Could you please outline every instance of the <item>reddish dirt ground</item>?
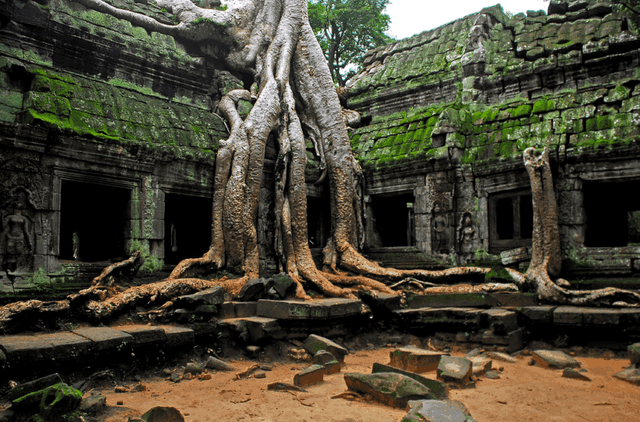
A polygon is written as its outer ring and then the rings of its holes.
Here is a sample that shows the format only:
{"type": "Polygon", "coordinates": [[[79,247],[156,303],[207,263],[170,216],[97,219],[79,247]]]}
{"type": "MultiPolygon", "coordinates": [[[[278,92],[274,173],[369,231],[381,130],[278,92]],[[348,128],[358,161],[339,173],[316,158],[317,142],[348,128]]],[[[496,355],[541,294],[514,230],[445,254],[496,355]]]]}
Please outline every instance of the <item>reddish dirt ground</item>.
{"type": "MultiPolygon", "coordinates": [[[[181,410],[186,421],[307,422],[317,421],[340,422],[399,422],[407,412],[403,409],[395,409],[370,401],[350,401],[331,397],[346,391],[343,373],[352,372],[370,373],[373,362],[388,363],[390,347],[359,351],[347,356],[341,373],[325,377],[324,383],[306,387],[307,393],[267,391],[267,385],[274,382],[292,383],[294,374],[308,363],[275,363],[264,379],[253,378],[235,381],[233,372],[213,372],[210,380],[183,380],[176,384],[157,376],[141,380],[147,390],[140,392],[115,393],[113,388],[97,390],[107,397],[107,404],[113,407],[97,419],[109,422],[127,421],[129,417],[138,417],[154,406],[171,406],[181,410]]],[[[504,367],[500,379],[494,380],[480,377],[475,388],[449,391],[450,398],[464,403],[477,421],[505,422],[548,421],[578,422],[591,421],[638,421],[640,412],[640,388],[611,376],[629,365],[628,359],[607,359],[577,356],[591,382],[561,377],[562,372],[528,365],[529,357],[521,356],[515,364],[494,360],[493,367],[504,367]]],[[[255,361],[230,361],[240,370],[245,370],[255,361]]],[[[435,372],[423,375],[435,379],[435,372]]],[[[451,353],[463,357],[464,353],[451,353]]]]}

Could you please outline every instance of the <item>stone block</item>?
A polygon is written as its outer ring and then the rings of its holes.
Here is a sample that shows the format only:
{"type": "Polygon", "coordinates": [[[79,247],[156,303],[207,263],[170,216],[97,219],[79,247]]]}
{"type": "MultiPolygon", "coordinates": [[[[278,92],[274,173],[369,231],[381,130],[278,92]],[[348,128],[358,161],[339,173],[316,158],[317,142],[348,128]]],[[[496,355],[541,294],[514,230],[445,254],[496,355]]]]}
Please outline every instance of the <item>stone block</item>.
{"type": "Polygon", "coordinates": [[[398,408],[405,408],[410,400],[426,399],[429,400],[435,398],[434,394],[426,387],[419,382],[407,376],[396,373],[384,373],[368,374],[348,373],[343,376],[348,389],[373,396],[378,401],[387,405],[398,408]]]}
{"type": "Polygon", "coordinates": [[[326,368],[322,365],[314,364],[304,369],[298,373],[294,377],[294,385],[300,387],[313,384],[320,383],[324,381],[324,376],[327,372],[326,368]]]}
{"type": "Polygon", "coordinates": [[[398,348],[390,352],[390,366],[418,373],[422,373],[436,370],[442,356],[448,356],[447,353],[428,350],[411,347],[404,348],[398,348]]]}
{"type": "Polygon", "coordinates": [[[553,315],[553,320],[554,324],[565,325],[574,325],[578,326],[583,324],[583,314],[581,309],[576,307],[566,306],[560,306],[554,310],[553,315]]]}
{"type": "Polygon", "coordinates": [[[12,401],[26,395],[43,389],[63,381],[58,373],[55,373],[50,375],[27,382],[18,385],[7,391],[4,398],[8,401],[12,401]]]}
{"type": "Polygon", "coordinates": [[[265,279],[252,279],[247,281],[243,287],[238,295],[238,299],[243,302],[252,301],[258,300],[262,298],[266,292],[265,285],[265,279]]]}
{"type": "Polygon", "coordinates": [[[467,408],[460,401],[417,400],[413,400],[408,403],[409,409],[407,414],[402,420],[402,422],[426,421],[459,422],[476,421],[471,416],[467,408]]]}
{"type": "Polygon", "coordinates": [[[232,302],[225,302],[220,305],[219,319],[227,319],[236,318],[235,311],[234,303],[232,302]]]}
{"type": "Polygon", "coordinates": [[[613,375],[615,377],[635,385],[640,386],[640,369],[635,367],[631,367],[624,370],[613,375]]]}
{"type": "Polygon", "coordinates": [[[257,316],[257,302],[232,302],[234,310],[235,317],[241,318],[246,317],[257,316]]]}
{"type": "Polygon", "coordinates": [[[74,333],[83,337],[91,341],[94,350],[100,352],[115,350],[116,351],[122,351],[129,350],[134,341],[133,337],[131,335],[118,330],[107,327],[83,327],[72,331],[74,333]]]}
{"type": "Polygon", "coordinates": [[[142,325],[128,325],[124,326],[113,326],[112,328],[123,332],[132,336],[134,346],[140,346],[163,345],[166,341],[165,332],[162,327],[142,325]]]}
{"type": "Polygon", "coordinates": [[[48,360],[53,351],[53,347],[49,341],[33,335],[15,335],[13,336],[6,336],[0,337],[0,346],[5,351],[8,363],[10,364],[34,362],[48,360]]]}
{"type": "Polygon", "coordinates": [[[342,366],[334,356],[329,352],[325,350],[321,350],[313,356],[313,363],[319,365],[323,365],[326,369],[326,374],[329,375],[337,373],[341,371],[342,366]]]}
{"type": "Polygon", "coordinates": [[[410,324],[414,326],[427,327],[446,327],[448,331],[455,331],[459,330],[470,331],[474,331],[480,327],[480,317],[483,309],[471,308],[458,308],[451,307],[447,308],[430,308],[408,309],[393,311],[403,323],[410,324]]]}
{"type": "Polygon", "coordinates": [[[344,362],[345,356],[349,353],[347,349],[332,341],[323,337],[313,334],[307,338],[304,344],[304,349],[310,354],[314,356],[321,350],[325,350],[333,355],[340,362],[344,362]]]}
{"type": "Polygon", "coordinates": [[[514,352],[523,348],[524,344],[524,333],[523,329],[517,329],[505,335],[498,335],[491,331],[484,331],[482,339],[483,344],[496,345],[505,346],[506,350],[510,353],[514,352]]]}
{"type": "Polygon", "coordinates": [[[385,293],[380,293],[375,297],[375,301],[378,306],[386,308],[388,311],[392,311],[400,309],[402,300],[402,296],[385,293]]]}
{"type": "Polygon", "coordinates": [[[488,370],[492,370],[492,360],[486,357],[482,356],[476,356],[468,358],[472,364],[472,374],[477,376],[483,374],[488,370]]]}
{"type": "Polygon", "coordinates": [[[437,368],[437,378],[447,382],[452,382],[458,384],[464,385],[469,382],[472,371],[472,364],[470,360],[464,358],[460,358],[449,356],[442,356],[439,364],[437,368]]]}
{"type": "Polygon", "coordinates": [[[71,359],[86,356],[91,352],[92,346],[92,342],[84,337],[68,332],[56,332],[58,333],[47,334],[39,336],[43,341],[47,341],[52,345],[51,358],[56,360],[71,359]]]}
{"type": "Polygon", "coordinates": [[[411,309],[422,308],[472,307],[484,307],[488,306],[487,294],[483,293],[448,293],[446,294],[412,295],[407,298],[407,303],[411,309]]]}
{"type": "Polygon", "coordinates": [[[188,328],[176,326],[158,326],[164,330],[166,341],[166,345],[169,347],[186,347],[194,343],[195,338],[194,331],[188,328]]]}
{"type": "Polygon", "coordinates": [[[620,321],[620,312],[618,309],[588,308],[582,308],[583,318],[583,325],[596,325],[600,326],[604,325],[608,326],[619,325],[620,321]]]}
{"type": "Polygon", "coordinates": [[[297,284],[288,275],[284,274],[277,274],[272,277],[273,283],[273,287],[279,295],[283,298],[295,294],[297,288],[297,284]]]}
{"type": "Polygon", "coordinates": [[[554,312],[557,308],[557,306],[551,306],[544,305],[540,306],[532,306],[522,307],[520,311],[526,318],[532,322],[542,322],[549,323],[553,322],[553,318],[554,312]]]}
{"type": "Polygon", "coordinates": [[[414,372],[391,366],[378,363],[374,363],[372,369],[372,374],[381,373],[388,373],[388,372],[401,374],[409,377],[417,381],[427,387],[438,398],[446,398],[448,389],[447,385],[440,381],[427,378],[414,372]]]}
{"type": "Polygon", "coordinates": [[[174,306],[178,308],[183,308],[194,309],[198,306],[203,305],[218,305],[224,303],[224,290],[221,286],[217,286],[193,294],[177,297],[174,301],[174,306]]]}
{"type": "Polygon", "coordinates": [[[517,319],[517,315],[515,312],[501,309],[490,309],[483,311],[482,315],[487,318],[491,330],[497,334],[505,334],[513,331],[518,328],[517,319]]]}
{"type": "Polygon", "coordinates": [[[546,350],[536,350],[531,353],[536,365],[546,368],[554,369],[575,368],[581,367],[579,362],[578,362],[572,357],[560,351],[546,350]]]}
{"type": "Polygon", "coordinates": [[[269,300],[263,299],[258,301],[257,310],[257,315],[259,316],[280,319],[324,319],[340,317],[360,315],[362,312],[362,307],[363,303],[359,300],[353,299],[324,299],[312,302],[306,302],[290,300],[269,300]]]}
{"type": "Polygon", "coordinates": [[[488,295],[488,304],[492,307],[503,307],[518,308],[530,306],[536,306],[539,302],[537,294],[528,293],[507,292],[503,293],[492,293],[488,295]]]}

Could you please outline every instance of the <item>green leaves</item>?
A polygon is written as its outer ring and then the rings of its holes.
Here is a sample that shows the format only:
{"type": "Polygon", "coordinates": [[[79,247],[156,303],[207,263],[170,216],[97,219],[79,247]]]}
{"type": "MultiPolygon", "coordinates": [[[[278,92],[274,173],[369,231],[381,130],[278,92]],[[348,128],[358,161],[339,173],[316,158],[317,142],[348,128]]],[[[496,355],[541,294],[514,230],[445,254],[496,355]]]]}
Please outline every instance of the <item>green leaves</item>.
{"type": "Polygon", "coordinates": [[[342,87],[346,80],[361,68],[364,54],[369,50],[392,41],[393,39],[383,33],[388,30],[390,19],[384,12],[389,0],[309,0],[309,20],[327,60],[335,83],[342,87]]]}

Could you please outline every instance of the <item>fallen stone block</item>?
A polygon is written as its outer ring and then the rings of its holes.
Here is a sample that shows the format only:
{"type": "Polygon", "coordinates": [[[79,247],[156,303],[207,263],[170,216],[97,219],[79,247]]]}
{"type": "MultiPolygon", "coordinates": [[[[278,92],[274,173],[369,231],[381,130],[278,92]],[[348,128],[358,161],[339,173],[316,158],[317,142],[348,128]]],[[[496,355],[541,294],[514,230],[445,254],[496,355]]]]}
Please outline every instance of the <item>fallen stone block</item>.
{"type": "Polygon", "coordinates": [[[517,359],[514,357],[504,353],[500,352],[498,352],[490,351],[486,353],[490,358],[501,361],[509,363],[517,363],[517,359]]]}
{"type": "Polygon", "coordinates": [[[458,384],[464,385],[469,382],[472,371],[472,364],[470,360],[464,358],[460,358],[449,356],[442,356],[439,364],[437,368],[437,378],[447,382],[452,382],[458,384]]]}
{"type": "Polygon", "coordinates": [[[238,301],[245,302],[258,300],[262,298],[266,293],[265,288],[265,279],[249,279],[245,284],[238,295],[238,301]]]}
{"type": "Polygon", "coordinates": [[[419,382],[428,388],[437,398],[441,399],[446,398],[448,389],[446,384],[440,381],[427,378],[414,372],[408,371],[391,366],[385,365],[378,363],[374,363],[372,369],[372,374],[379,373],[387,373],[389,372],[396,373],[407,376],[419,382]]]}
{"type": "Polygon", "coordinates": [[[221,305],[224,301],[224,289],[218,285],[209,289],[204,290],[190,295],[186,295],[178,297],[173,301],[175,308],[183,308],[194,309],[199,306],[204,305],[221,305]]]}
{"type": "Polygon", "coordinates": [[[631,367],[624,370],[613,375],[615,377],[624,381],[640,386],[640,369],[633,367],[631,367]]]}
{"type": "Polygon", "coordinates": [[[223,361],[212,356],[209,356],[205,364],[205,368],[208,368],[220,371],[235,371],[236,369],[235,367],[223,361]]]}
{"type": "Polygon", "coordinates": [[[591,381],[591,379],[586,376],[580,372],[579,372],[572,368],[565,368],[563,371],[562,377],[587,381],[591,381]]]}
{"type": "Polygon", "coordinates": [[[267,388],[269,389],[267,390],[280,391],[295,391],[306,392],[306,390],[294,385],[280,382],[276,382],[274,383],[268,384],[267,388]]]}
{"type": "Polygon", "coordinates": [[[332,354],[340,362],[344,362],[345,356],[349,353],[347,349],[328,339],[314,334],[311,334],[304,343],[304,347],[307,352],[313,356],[321,350],[325,350],[332,354]]]}
{"type": "Polygon", "coordinates": [[[640,343],[634,343],[636,344],[629,345],[627,349],[628,351],[630,361],[632,365],[636,365],[640,364],[640,343]]]}
{"type": "Polygon", "coordinates": [[[297,288],[297,284],[287,274],[281,273],[272,277],[273,283],[273,287],[281,298],[286,298],[287,296],[294,295],[297,288]]]}
{"type": "Polygon", "coordinates": [[[487,371],[492,369],[492,360],[486,357],[482,356],[476,356],[474,357],[468,358],[472,363],[472,374],[477,376],[483,374],[487,371]]]}
{"type": "Polygon", "coordinates": [[[31,393],[41,390],[45,388],[62,382],[61,376],[57,373],[53,374],[24,383],[18,385],[10,390],[6,394],[6,398],[9,402],[19,398],[31,393]]]}
{"type": "Polygon", "coordinates": [[[324,382],[324,376],[327,371],[325,367],[321,365],[314,364],[304,369],[298,373],[294,377],[294,386],[304,386],[324,382]]]}
{"type": "Polygon", "coordinates": [[[402,420],[402,422],[475,422],[467,408],[459,401],[420,400],[419,400],[408,402],[409,412],[402,420]]]}
{"type": "Polygon", "coordinates": [[[204,371],[204,370],[203,366],[197,363],[193,362],[188,362],[185,368],[185,373],[190,373],[194,375],[198,375],[204,371]]]}
{"type": "Polygon", "coordinates": [[[431,400],[436,398],[431,390],[419,382],[405,375],[394,373],[361,374],[357,373],[348,373],[344,375],[345,383],[350,390],[371,395],[376,400],[393,407],[400,408],[404,408],[410,400],[431,400]]]}
{"type": "Polygon", "coordinates": [[[341,365],[333,355],[329,352],[325,350],[321,350],[313,356],[313,363],[316,364],[323,365],[327,370],[327,375],[335,374],[341,371],[341,365]]]}
{"type": "Polygon", "coordinates": [[[106,407],[106,397],[101,395],[96,395],[94,396],[89,396],[82,400],[79,410],[82,412],[93,414],[99,413],[101,411],[106,407]]]}
{"type": "Polygon", "coordinates": [[[442,356],[448,355],[447,353],[410,347],[400,348],[390,351],[390,365],[405,370],[418,373],[422,373],[436,370],[442,356]]]}
{"type": "Polygon", "coordinates": [[[572,357],[560,351],[546,350],[536,350],[531,353],[536,365],[546,368],[557,369],[572,368],[576,368],[580,367],[580,363],[578,362],[572,357]]]}
{"type": "Polygon", "coordinates": [[[141,418],[144,422],[184,422],[185,420],[180,411],[173,407],[154,407],[145,413],[141,418]]]}

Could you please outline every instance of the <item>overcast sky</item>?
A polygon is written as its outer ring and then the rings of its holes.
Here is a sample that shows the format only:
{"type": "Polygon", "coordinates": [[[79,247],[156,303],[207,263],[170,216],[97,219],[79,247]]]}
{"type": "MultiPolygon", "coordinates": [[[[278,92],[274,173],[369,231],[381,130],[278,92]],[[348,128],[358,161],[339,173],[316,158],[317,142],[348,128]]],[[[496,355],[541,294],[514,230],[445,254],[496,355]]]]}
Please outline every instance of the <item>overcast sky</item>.
{"type": "Polygon", "coordinates": [[[478,12],[485,7],[492,6],[498,3],[502,4],[503,8],[512,13],[526,12],[528,10],[547,10],[549,0],[391,0],[385,11],[391,17],[389,35],[397,39],[402,39],[427,30],[432,29],[467,15],[478,12]]]}

